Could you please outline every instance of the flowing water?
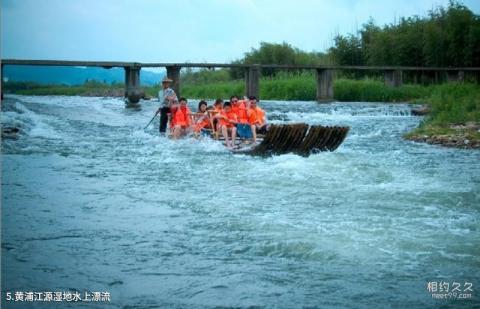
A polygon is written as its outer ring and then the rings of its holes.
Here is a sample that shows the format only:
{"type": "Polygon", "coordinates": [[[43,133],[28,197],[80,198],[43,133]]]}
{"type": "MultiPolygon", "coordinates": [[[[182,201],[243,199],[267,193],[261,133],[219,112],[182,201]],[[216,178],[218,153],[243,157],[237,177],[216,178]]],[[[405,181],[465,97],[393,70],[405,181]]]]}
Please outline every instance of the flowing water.
{"type": "MultiPolygon", "coordinates": [[[[311,124],[348,125],[351,129],[346,141],[334,153],[320,153],[307,158],[291,155],[262,158],[231,154],[220,144],[211,140],[170,140],[158,135],[158,119],[146,131],[142,130],[153,114],[158,102],[143,101],[141,110],[126,109],[122,100],[109,98],[9,96],[2,104],[2,125],[21,127],[18,140],[2,140],[2,304],[17,309],[21,304],[5,301],[4,293],[18,291],[107,291],[111,293],[111,303],[95,304],[100,308],[165,308],[244,307],[253,306],[286,308],[309,307],[437,307],[443,305],[472,307],[480,305],[478,290],[480,286],[480,151],[451,149],[405,141],[401,136],[419,124],[421,119],[410,115],[408,104],[338,103],[320,105],[313,102],[261,102],[272,122],[305,122],[311,124]],[[427,289],[427,282],[472,282],[474,291],[471,300],[435,300],[427,289]]],[[[93,303],[62,303],[72,307],[91,307],[93,303]]],[[[41,303],[29,303],[28,307],[46,307],[41,303]]]]}

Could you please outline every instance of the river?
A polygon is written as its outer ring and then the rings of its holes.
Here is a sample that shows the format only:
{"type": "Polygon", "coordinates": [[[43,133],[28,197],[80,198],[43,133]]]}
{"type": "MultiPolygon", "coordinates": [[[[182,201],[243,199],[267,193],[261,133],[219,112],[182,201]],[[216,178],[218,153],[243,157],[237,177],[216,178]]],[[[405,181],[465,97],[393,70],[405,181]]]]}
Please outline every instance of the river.
{"type": "Polygon", "coordinates": [[[2,125],[21,127],[18,140],[3,139],[2,147],[2,303],[15,308],[36,306],[44,308],[41,303],[5,302],[5,292],[25,291],[107,291],[112,295],[110,303],[63,303],[70,307],[143,308],[275,307],[280,308],[315,307],[396,307],[429,308],[448,304],[463,307],[479,306],[480,268],[480,151],[451,149],[403,140],[402,135],[418,125],[422,118],[411,116],[409,104],[366,103],[260,102],[272,122],[305,122],[309,124],[347,125],[352,128],[344,143],[334,152],[318,153],[307,158],[294,155],[284,155],[267,158],[233,155],[216,141],[189,139],[174,141],[158,136],[158,119],[147,130],[143,130],[159,103],[155,101],[144,101],[141,109],[126,109],[122,100],[113,98],[45,96],[7,96],[2,105],[2,125]],[[426,285],[434,281],[472,283],[474,292],[471,300],[435,300],[426,285]]]}

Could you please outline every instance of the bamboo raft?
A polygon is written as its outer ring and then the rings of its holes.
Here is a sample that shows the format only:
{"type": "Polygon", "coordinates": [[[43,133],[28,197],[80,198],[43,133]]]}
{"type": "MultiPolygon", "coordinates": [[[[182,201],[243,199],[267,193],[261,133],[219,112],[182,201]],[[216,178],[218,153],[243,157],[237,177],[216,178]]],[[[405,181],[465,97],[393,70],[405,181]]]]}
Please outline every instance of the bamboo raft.
{"type": "Polygon", "coordinates": [[[237,144],[238,148],[231,151],[235,153],[242,153],[255,156],[265,156],[280,155],[289,153],[293,153],[307,157],[312,154],[324,151],[333,151],[337,149],[345,139],[350,127],[311,125],[303,123],[298,124],[283,124],[271,125],[270,128],[264,136],[258,138],[259,144],[249,145],[244,145],[241,141],[237,144]]]}

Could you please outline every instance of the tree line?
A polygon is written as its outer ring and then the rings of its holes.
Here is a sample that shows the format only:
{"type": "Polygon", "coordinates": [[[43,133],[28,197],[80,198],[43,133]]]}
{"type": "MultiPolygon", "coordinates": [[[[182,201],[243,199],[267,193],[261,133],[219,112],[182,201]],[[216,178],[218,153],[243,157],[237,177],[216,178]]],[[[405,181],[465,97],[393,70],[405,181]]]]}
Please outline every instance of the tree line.
{"type": "Polygon", "coordinates": [[[338,35],[334,38],[335,44],[328,50],[338,65],[385,65],[439,67],[459,67],[480,66],[480,17],[463,5],[452,0],[446,8],[440,7],[429,12],[427,17],[414,16],[400,19],[398,23],[386,25],[382,27],[377,26],[371,18],[356,34],[338,35]]]}
{"type": "MultiPolygon", "coordinates": [[[[306,52],[292,46],[285,42],[281,44],[261,42],[259,48],[253,48],[240,59],[233,62],[239,64],[282,64],[303,65],[318,64],[390,66],[449,67],[480,67],[480,16],[475,14],[466,6],[455,1],[450,1],[446,7],[439,7],[430,11],[426,16],[403,17],[397,22],[381,26],[376,25],[373,19],[368,20],[356,33],[345,34],[339,34],[334,37],[334,45],[325,52],[306,52]]],[[[187,71],[183,77],[186,83],[215,82],[231,79],[240,79],[244,77],[245,71],[241,68],[234,68],[214,71],[201,70],[197,71],[187,71]]],[[[273,77],[280,71],[271,69],[262,69],[262,76],[273,77]]],[[[344,76],[351,76],[360,77],[371,73],[359,72],[352,73],[344,72],[344,76]]]]}

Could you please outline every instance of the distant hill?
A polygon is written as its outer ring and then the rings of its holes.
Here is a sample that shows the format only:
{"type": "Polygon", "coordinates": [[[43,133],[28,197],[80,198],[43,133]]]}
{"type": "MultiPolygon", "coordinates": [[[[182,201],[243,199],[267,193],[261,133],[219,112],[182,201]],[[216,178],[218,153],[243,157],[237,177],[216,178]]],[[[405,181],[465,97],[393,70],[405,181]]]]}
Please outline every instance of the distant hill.
{"type": "MultiPolygon", "coordinates": [[[[87,80],[94,80],[107,83],[124,83],[125,79],[124,68],[115,68],[107,69],[96,67],[79,67],[45,66],[34,66],[12,65],[4,66],[3,75],[4,80],[13,81],[29,81],[44,84],[56,84],[77,85],[82,84],[87,80]]],[[[165,74],[142,70],[140,75],[141,85],[147,85],[158,84],[165,74]]]]}

